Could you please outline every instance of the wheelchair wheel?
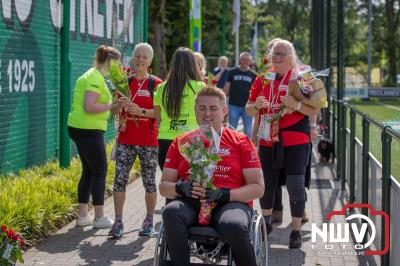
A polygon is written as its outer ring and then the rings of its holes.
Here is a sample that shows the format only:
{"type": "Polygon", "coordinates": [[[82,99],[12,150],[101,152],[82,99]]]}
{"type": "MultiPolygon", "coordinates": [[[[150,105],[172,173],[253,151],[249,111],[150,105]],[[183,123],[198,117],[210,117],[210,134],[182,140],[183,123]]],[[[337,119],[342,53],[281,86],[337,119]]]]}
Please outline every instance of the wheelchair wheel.
{"type": "Polygon", "coordinates": [[[253,216],[253,223],[251,229],[251,238],[255,255],[257,265],[260,266],[267,266],[268,264],[268,251],[267,234],[266,227],[264,219],[262,215],[257,215],[257,214],[253,216]]]}
{"type": "Polygon", "coordinates": [[[163,261],[167,260],[168,258],[167,246],[166,241],[164,237],[164,231],[163,224],[161,224],[157,237],[155,249],[154,258],[154,266],[160,266],[164,265],[163,261]]]}

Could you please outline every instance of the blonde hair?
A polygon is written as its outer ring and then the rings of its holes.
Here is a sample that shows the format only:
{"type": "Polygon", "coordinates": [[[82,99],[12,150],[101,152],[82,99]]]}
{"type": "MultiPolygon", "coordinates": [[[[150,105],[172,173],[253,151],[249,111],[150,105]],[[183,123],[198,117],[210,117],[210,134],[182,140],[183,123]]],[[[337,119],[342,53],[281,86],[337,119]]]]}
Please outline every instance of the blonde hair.
{"type": "Polygon", "coordinates": [[[132,59],[135,56],[136,52],[140,49],[144,49],[149,52],[151,61],[153,58],[153,53],[154,55],[153,49],[151,45],[147,43],[138,43],[134,48],[134,49],[132,53],[132,59]]]}
{"type": "Polygon", "coordinates": [[[286,40],[281,39],[281,40],[276,41],[273,45],[271,52],[274,53],[274,49],[278,46],[281,45],[285,47],[288,51],[287,52],[291,55],[291,59],[290,61],[292,69],[297,67],[298,58],[296,52],[292,43],[286,40]]]}
{"type": "Polygon", "coordinates": [[[199,67],[202,74],[202,75],[206,75],[207,62],[203,54],[199,52],[194,52],[195,60],[198,67],[199,67]]]}
{"type": "Polygon", "coordinates": [[[252,55],[248,52],[241,52],[239,56],[239,58],[245,57],[246,56],[250,58],[251,61],[252,59],[252,55]]]}
{"type": "Polygon", "coordinates": [[[225,56],[220,56],[218,59],[218,64],[219,66],[222,60],[226,60],[228,62],[229,61],[227,57],[225,56]]]}
{"type": "Polygon", "coordinates": [[[267,52],[271,52],[274,44],[278,41],[283,40],[280,38],[275,38],[271,40],[268,42],[267,48],[267,52]]]}
{"type": "Polygon", "coordinates": [[[224,92],[220,89],[213,86],[207,85],[196,94],[195,102],[197,105],[198,98],[208,96],[215,97],[219,98],[220,101],[223,106],[226,106],[226,96],[224,92]]]}

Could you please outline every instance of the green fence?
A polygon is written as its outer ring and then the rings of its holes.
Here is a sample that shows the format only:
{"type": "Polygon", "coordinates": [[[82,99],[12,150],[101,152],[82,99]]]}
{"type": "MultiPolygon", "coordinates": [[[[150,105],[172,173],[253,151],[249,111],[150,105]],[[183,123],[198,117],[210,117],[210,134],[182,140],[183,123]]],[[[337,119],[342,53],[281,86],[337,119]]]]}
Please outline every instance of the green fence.
{"type": "MultiPolygon", "coordinates": [[[[2,0],[0,7],[0,159],[0,172],[7,172],[34,165],[58,157],[59,143],[60,55],[61,0],[2,0]]],[[[135,44],[143,40],[144,36],[144,29],[143,10],[146,0],[127,0],[111,1],[89,0],[71,0],[70,17],[70,39],[71,79],[72,89],[78,76],[91,66],[96,47],[103,43],[114,46],[122,52],[125,65],[129,62],[130,55],[135,44]]],[[[106,136],[108,140],[115,134],[111,125],[106,136]]]]}
{"type": "MultiPolygon", "coordinates": [[[[381,257],[381,265],[400,265],[400,242],[398,220],[400,213],[398,207],[400,200],[400,133],[385,125],[373,119],[367,114],[360,111],[348,103],[331,97],[331,109],[328,113],[331,118],[330,131],[330,135],[335,146],[335,150],[337,166],[337,176],[342,180],[342,189],[349,191],[349,203],[357,203],[372,204],[377,209],[383,210],[391,216],[389,252],[381,257]]],[[[377,238],[374,244],[382,250],[386,245],[385,238],[386,229],[384,223],[376,219],[376,214],[368,213],[368,209],[362,209],[363,214],[370,217],[375,223],[381,225],[377,229],[377,238]]]]}

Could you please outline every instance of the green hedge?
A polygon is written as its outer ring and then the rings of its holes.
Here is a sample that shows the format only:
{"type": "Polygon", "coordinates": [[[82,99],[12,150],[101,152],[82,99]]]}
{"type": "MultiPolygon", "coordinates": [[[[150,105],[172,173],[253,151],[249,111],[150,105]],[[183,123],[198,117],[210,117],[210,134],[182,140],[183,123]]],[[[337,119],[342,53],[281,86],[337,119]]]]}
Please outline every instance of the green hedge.
{"type": "MultiPolygon", "coordinates": [[[[71,162],[71,166],[66,169],[61,169],[57,161],[47,163],[47,164],[29,169],[20,170],[18,173],[5,176],[0,176],[0,225],[4,224],[16,231],[20,232],[27,241],[28,245],[33,245],[39,240],[47,236],[76,217],[77,211],[77,186],[81,172],[81,164],[79,158],[74,158],[71,162]]],[[[115,172],[115,161],[109,161],[106,183],[106,195],[111,196],[115,172]]],[[[138,172],[139,166],[137,159],[133,171],[138,172]]],[[[112,144],[107,144],[107,154],[109,154],[112,144]]],[[[132,176],[135,178],[136,174],[132,176]]]]}

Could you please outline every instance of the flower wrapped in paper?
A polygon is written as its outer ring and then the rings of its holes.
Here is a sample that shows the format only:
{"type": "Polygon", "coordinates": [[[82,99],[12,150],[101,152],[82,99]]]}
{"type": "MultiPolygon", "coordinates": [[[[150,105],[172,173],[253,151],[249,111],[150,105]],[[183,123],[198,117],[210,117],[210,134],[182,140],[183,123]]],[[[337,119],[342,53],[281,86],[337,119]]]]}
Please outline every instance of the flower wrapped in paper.
{"type": "Polygon", "coordinates": [[[321,80],[316,77],[319,75],[324,75],[319,72],[314,73],[310,71],[302,73],[298,75],[297,79],[289,81],[288,88],[288,95],[292,96],[297,100],[309,106],[316,108],[327,108],[327,94],[325,89],[324,84],[321,80]]]}
{"type": "Polygon", "coordinates": [[[130,92],[129,88],[128,77],[126,72],[122,66],[120,61],[116,59],[112,58],[111,57],[109,64],[110,64],[109,69],[109,78],[111,82],[114,87],[115,92],[119,94],[119,96],[126,97],[130,100],[130,92]]]}
{"type": "Polygon", "coordinates": [[[122,99],[123,103],[123,111],[113,117],[118,123],[118,132],[124,132],[126,128],[128,120],[132,120],[138,128],[138,117],[130,115],[126,112],[127,106],[132,102],[134,97],[132,97],[129,87],[128,76],[134,74],[132,70],[129,67],[125,68],[122,66],[120,61],[114,58],[110,58],[109,77],[111,84],[111,88],[115,98],[122,99]]]}
{"type": "MultiPolygon", "coordinates": [[[[217,155],[219,148],[220,137],[214,128],[206,126],[187,133],[184,137],[180,139],[178,144],[180,152],[185,159],[189,164],[189,179],[200,184],[204,188],[214,188],[212,181],[213,181],[213,177],[217,164],[222,159],[217,155]]],[[[201,206],[199,214],[199,224],[204,225],[208,225],[210,221],[212,208],[213,209],[217,203],[211,203],[203,202],[201,206]]]]}

